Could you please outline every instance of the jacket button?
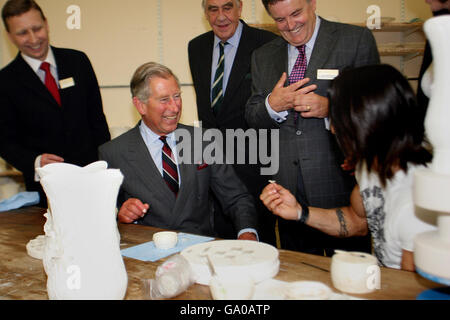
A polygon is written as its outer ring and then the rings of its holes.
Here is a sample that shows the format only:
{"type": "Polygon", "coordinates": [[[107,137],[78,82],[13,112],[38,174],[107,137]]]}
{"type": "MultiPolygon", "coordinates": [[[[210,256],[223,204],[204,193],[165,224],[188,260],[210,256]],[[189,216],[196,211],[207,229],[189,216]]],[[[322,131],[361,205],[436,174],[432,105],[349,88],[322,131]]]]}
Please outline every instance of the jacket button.
{"type": "Polygon", "coordinates": [[[298,136],[302,135],[302,131],[298,130],[296,132],[297,137],[298,136]]]}

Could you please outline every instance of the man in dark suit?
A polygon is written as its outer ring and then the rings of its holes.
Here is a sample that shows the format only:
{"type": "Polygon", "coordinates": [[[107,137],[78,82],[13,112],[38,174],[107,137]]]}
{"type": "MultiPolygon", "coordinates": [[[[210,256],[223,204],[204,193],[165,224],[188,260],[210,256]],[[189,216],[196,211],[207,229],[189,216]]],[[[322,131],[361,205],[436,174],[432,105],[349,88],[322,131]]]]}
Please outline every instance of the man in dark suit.
{"type": "Polygon", "coordinates": [[[41,167],[54,162],[67,162],[82,166],[98,160],[97,147],[110,139],[110,134],[103,110],[99,88],[95,74],[88,58],[84,53],[75,50],[54,48],[49,45],[49,29],[47,21],[40,7],[33,0],[9,0],[2,9],[2,16],[9,39],[16,45],[20,52],[12,62],[0,71],[0,154],[4,159],[23,173],[27,190],[40,192],[40,205],[46,206],[46,198],[35,174],[35,167],[41,167]],[[49,68],[45,71],[45,65],[49,68]]]}
{"type": "MultiPolygon", "coordinates": [[[[315,15],[316,0],[262,0],[265,7],[275,22],[282,36],[254,51],[252,59],[252,95],[246,106],[246,119],[250,126],[256,128],[280,129],[280,168],[274,179],[293,193],[301,203],[322,208],[329,208],[347,205],[355,182],[350,174],[342,170],[343,157],[335,140],[329,129],[327,89],[332,78],[345,68],[379,63],[379,56],[374,38],[368,29],[345,24],[329,22],[315,15]]],[[[282,248],[320,254],[332,255],[334,248],[370,251],[370,239],[343,239],[332,238],[305,225],[279,219],[279,231],[282,248]]]]}
{"type": "Polygon", "coordinates": [[[231,165],[203,162],[203,151],[206,146],[203,142],[201,129],[178,124],[182,109],[182,103],[179,82],[175,75],[167,67],[151,62],[139,67],[134,74],[130,85],[133,97],[133,103],[142,118],[136,127],[100,147],[99,152],[100,158],[108,162],[109,168],[119,168],[125,177],[119,194],[118,203],[119,210],[118,219],[124,223],[135,223],[206,235],[214,235],[214,222],[211,215],[210,196],[212,191],[220,200],[223,210],[233,222],[236,231],[235,238],[252,240],[256,240],[256,214],[253,200],[244,185],[241,184],[231,165]],[[196,148],[197,142],[199,136],[201,149],[196,148]]]}
{"type": "MultiPolygon", "coordinates": [[[[245,105],[251,93],[251,76],[250,67],[252,51],[276,37],[273,33],[248,26],[240,17],[243,5],[241,0],[203,0],[202,5],[207,19],[212,30],[200,35],[189,42],[188,47],[189,63],[196,94],[198,116],[204,128],[218,128],[225,134],[225,129],[248,129],[244,116],[245,105]],[[216,74],[221,65],[223,66],[223,76],[216,85],[216,74]],[[220,47],[221,43],[226,43],[223,48],[224,54],[223,65],[217,62],[221,60],[220,47]],[[221,95],[215,95],[215,88],[221,95]]],[[[249,164],[248,157],[248,143],[244,150],[247,154],[246,164],[237,164],[237,153],[235,148],[234,167],[238,175],[256,199],[260,222],[259,232],[260,240],[274,244],[275,240],[274,230],[271,223],[274,219],[262,204],[257,200],[267,180],[259,175],[259,166],[255,164],[249,164]]],[[[216,206],[215,217],[220,236],[226,238],[235,236],[229,222],[220,212],[220,208],[216,206]]]]}

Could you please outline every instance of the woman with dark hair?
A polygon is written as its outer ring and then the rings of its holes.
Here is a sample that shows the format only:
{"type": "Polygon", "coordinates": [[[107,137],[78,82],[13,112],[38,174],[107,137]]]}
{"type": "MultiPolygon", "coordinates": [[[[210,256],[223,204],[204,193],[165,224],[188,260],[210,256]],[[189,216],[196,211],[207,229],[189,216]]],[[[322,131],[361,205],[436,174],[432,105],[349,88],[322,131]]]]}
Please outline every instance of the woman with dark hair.
{"type": "Polygon", "coordinates": [[[308,207],[298,202],[290,192],[276,183],[269,184],[263,191],[260,197],[269,210],[285,219],[296,220],[334,236],[347,237],[366,234],[370,230],[374,244],[374,251],[378,259],[384,266],[413,271],[413,240],[416,234],[436,228],[420,220],[415,216],[412,191],[414,171],[430,162],[432,158],[424,136],[424,115],[417,103],[414,93],[405,77],[390,65],[372,65],[344,71],[333,82],[329,90],[331,128],[342,150],[346,156],[348,165],[356,167],[355,176],[358,183],[351,195],[350,206],[341,208],[327,209],[308,207]]]}

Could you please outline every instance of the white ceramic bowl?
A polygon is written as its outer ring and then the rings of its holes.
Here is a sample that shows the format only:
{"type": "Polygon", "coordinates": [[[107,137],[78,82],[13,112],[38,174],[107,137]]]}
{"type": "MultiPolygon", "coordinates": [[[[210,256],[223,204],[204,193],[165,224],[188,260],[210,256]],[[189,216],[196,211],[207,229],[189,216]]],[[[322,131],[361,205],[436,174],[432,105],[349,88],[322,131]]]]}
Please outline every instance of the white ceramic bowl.
{"type": "Polygon", "coordinates": [[[168,231],[163,231],[161,232],[155,233],[153,236],[153,240],[156,247],[157,248],[166,250],[175,247],[177,243],[178,239],[177,233],[176,232],[168,231]]]}

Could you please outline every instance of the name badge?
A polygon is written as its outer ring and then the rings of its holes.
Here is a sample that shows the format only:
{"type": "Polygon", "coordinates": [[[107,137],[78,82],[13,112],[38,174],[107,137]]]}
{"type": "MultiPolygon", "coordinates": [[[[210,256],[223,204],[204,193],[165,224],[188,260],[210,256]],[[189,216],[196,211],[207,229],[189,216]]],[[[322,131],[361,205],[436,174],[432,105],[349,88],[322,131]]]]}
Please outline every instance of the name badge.
{"type": "Polygon", "coordinates": [[[317,79],[320,80],[332,80],[338,76],[339,74],[339,70],[337,69],[318,69],[317,72],[317,79]]]}
{"type": "Polygon", "coordinates": [[[75,82],[73,78],[71,77],[69,78],[67,78],[59,81],[60,87],[62,89],[64,89],[70,87],[75,86],[75,82]]]}

